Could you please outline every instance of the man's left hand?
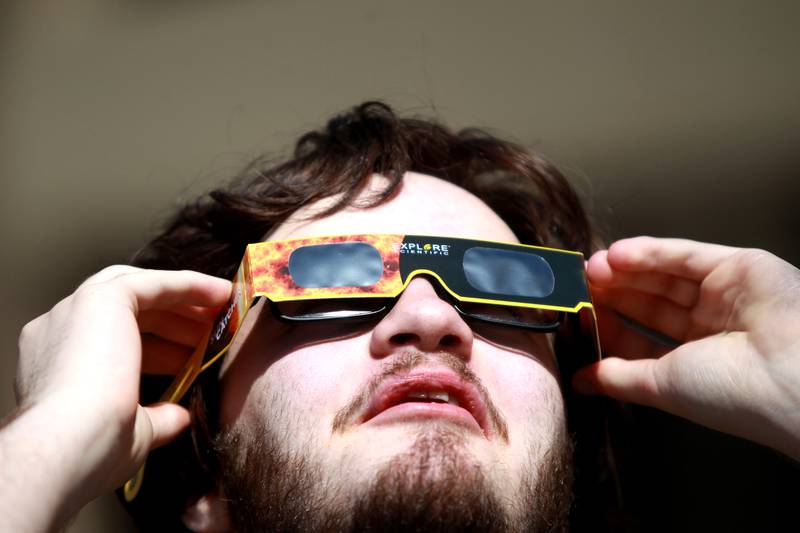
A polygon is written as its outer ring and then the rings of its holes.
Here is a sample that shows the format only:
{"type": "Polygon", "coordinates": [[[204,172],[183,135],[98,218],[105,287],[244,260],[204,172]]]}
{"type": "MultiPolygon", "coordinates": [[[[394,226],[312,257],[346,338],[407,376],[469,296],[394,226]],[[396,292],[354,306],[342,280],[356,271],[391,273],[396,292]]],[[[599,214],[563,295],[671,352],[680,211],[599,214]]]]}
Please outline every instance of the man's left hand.
{"type": "Polygon", "coordinates": [[[640,237],[616,242],[608,250],[594,253],[586,267],[596,307],[605,359],[577,372],[573,384],[579,392],[604,394],[617,399],[655,407],[715,429],[734,434],[776,449],[800,461],[800,270],[766,251],[734,248],[685,240],[640,237]],[[677,341],[671,348],[629,326],[629,319],[677,341]]]}

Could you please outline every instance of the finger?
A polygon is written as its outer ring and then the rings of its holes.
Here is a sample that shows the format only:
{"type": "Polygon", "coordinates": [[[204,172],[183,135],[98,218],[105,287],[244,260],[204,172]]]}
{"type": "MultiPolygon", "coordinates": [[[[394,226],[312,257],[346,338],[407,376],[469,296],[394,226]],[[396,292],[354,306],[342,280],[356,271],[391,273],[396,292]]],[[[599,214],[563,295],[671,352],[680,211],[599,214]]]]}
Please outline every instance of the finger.
{"type": "Polygon", "coordinates": [[[662,297],[634,290],[618,289],[596,289],[593,293],[593,299],[599,304],[615,311],[657,332],[679,341],[684,341],[688,339],[693,327],[691,311],[688,309],[662,297]]]}
{"type": "Polygon", "coordinates": [[[231,291],[231,285],[229,281],[192,271],[171,271],[141,270],[136,272],[119,276],[108,282],[127,291],[136,312],[157,308],[162,309],[177,305],[214,306],[222,306],[227,302],[231,291]]]}
{"type": "Polygon", "coordinates": [[[175,304],[177,305],[168,306],[165,310],[195,321],[202,323],[211,323],[216,318],[220,311],[220,306],[202,306],[182,304],[175,304]]]}
{"type": "Polygon", "coordinates": [[[105,268],[87,278],[78,288],[93,284],[104,283],[123,275],[134,273],[141,271],[142,269],[128,265],[122,265],[118,264],[116,265],[112,265],[105,268]]]}
{"type": "MultiPolygon", "coordinates": [[[[187,409],[176,404],[167,402],[152,404],[151,406],[140,408],[140,412],[149,419],[149,423],[151,430],[149,450],[162,446],[172,441],[186,429],[187,429],[190,423],[190,415],[187,409]]],[[[139,413],[136,414],[138,419],[139,413]]]]}
{"type": "Polygon", "coordinates": [[[205,324],[184,317],[171,312],[156,310],[148,310],[139,313],[137,319],[140,331],[144,333],[148,333],[169,341],[186,346],[193,347],[201,342],[209,326],[205,324]]]}
{"type": "Polygon", "coordinates": [[[696,281],[660,272],[633,272],[615,269],[608,263],[608,251],[601,251],[594,254],[590,259],[587,266],[587,274],[590,284],[594,287],[607,288],[632,289],[650,294],[662,296],[684,307],[692,307],[697,303],[700,291],[700,285],[696,281]]]}
{"type": "Polygon", "coordinates": [[[584,394],[598,394],[605,395],[620,401],[654,407],[662,410],[671,411],[668,397],[660,390],[656,369],[659,359],[645,359],[633,361],[628,361],[618,358],[608,358],[578,370],[573,379],[573,386],[577,392],[584,394]]]}
{"type": "Polygon", "coordinates": [[[141,372],[146,374],[165,375],[174,375],[178,373],[192,353],[194,349],[159,338],[148,336],[142,336],[142,349],[143,351],[141,372]]]}
{"type": "Polygon", "coordinates": [[[662,239],[650,237],[638,237],[614,242],[608,250],[608,264],[615,269],[632,272],[645,272],[649,271],[666,273],[696,281],[701,281],[724,260],[736,252],[736,248],[681,239],[662,239]]]}

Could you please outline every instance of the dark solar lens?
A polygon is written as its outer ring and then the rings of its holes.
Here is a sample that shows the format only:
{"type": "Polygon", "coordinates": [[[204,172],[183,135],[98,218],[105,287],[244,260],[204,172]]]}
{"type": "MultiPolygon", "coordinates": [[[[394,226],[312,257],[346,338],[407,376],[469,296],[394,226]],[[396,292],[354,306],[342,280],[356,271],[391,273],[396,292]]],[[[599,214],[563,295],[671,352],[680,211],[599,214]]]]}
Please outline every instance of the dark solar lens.
{"type": "Polygon", "coordinates": [[[372,245],[362,242],[345,242],[301,247],[292,252],[288,266],[292,280],[298,285],[305,288],[359,287],[373,285],[381,279],[383,268],[382,256],[372,245]]]}
{"type": "Polygon", "coordinates": [[[548,262],[540,256],[535,254],[502,249],[479,247],[472,247],[465,252],[463,260],[463,267],[466,278],[470,285],[479,291],[501,295],[532,297],[538,298],[548,296],[553,292],[555,284],[554,273],[548,262]]]}
{"type": "Polygon", "coordinates": [[[467,302],[458,302],[457,307],[464,314],[472,318],[488,322],[532,326],[552,326],[559,323],[559,312],[552,310],[490,304],[467,302]]]}
{"type": "Polygon", "coordinates": [[[278,311],[279,315],[289,319],[310,321],[317,320],[343,319],[365,317],[378,314],[387,308],[391,301],[384,298],[339,298],[335,299],[308,300],[284,302],[276,302],[273,307],[278,311]]]}

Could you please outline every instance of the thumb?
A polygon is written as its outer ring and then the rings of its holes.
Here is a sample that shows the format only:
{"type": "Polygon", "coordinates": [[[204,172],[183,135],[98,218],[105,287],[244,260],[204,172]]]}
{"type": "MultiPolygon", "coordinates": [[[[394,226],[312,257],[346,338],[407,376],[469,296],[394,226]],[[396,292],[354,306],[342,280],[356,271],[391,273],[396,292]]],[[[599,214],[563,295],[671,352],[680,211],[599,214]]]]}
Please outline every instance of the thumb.
{"type": "Polygon", "coordinates": [[[189,426],[190,420],[189,412],[183,407],[173,403],[161,402],[146,407],[138,406],[136,416],[133,450],[133,456],[136,463],[142,462],[150,450],[166,444],[174,439],[185,429],[189,426]]]}
{"type": "Polygon", "coordinates": [[[174,403],[166,402],[161,402],[143,408],[143,409],[150,421],[152,429],[152,440],[149,447],[150,450],[166,444],[173,440],[189,426],[190,422],[190,415],[187,409],[174,403]]]}
{"type": "Polygon", "coordinates": [[[621,401],[634,403],[657,408],[663,410],[668,410],[667,401],[664,395],[660,393],[658,381],[656,375],[656,359],[644,359],[631,361],[619,358],[607,358],[579,370],[575,374],[573,378],[573,386],[576,391],[583,394],[602,394],[621,401]]]}

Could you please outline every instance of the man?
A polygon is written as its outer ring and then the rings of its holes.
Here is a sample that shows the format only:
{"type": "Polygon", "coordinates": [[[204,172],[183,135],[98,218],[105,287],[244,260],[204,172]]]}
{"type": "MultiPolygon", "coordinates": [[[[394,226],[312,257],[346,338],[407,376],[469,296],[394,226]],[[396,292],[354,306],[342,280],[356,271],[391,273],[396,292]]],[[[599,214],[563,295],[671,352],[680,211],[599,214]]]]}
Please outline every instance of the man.
{"type": "MultiPolygon", "coordinates": [[[[650,405],[769,446],[800,459],[800,360],[796,329],[800,275],[794,267],[766,253],[684,241],[641,238],[619,242],[593,255],[586,268],[600,320],[605,359],[571,376],[565,375],[573,354],[555,350],[553,336],[473,323],[459,315],[434,275],[416,276],[386,312],[372,322],[286,326],[262,303],[252,310],[221,366],[204,374],[191,399],[192,437],[178,439],[196,447],[149,464],[144,487],[173,483],[158,499],[178,488],[181,523],[195,531],[324,530],[565,530],[572,501],[571,425],[581,414],[564,408],[572,389],[650,405]],[[413,383],[414,403],[458,402],[458,408],[417,405],[393,411],[374,407],[404,383],[413,383]],[[678,341],[672,350],[624,326],[620,314],[678,341]]],[[[21,337],[17,391],[20,407],[0,432],[2,530],[43,531],[59,526],[96,495],[119,486],[135,472],[150,450],[175,439],[190,423],[189,410],[173,405],[139,406],[139,373],[174,374],[231,293],[227,280],[190,271],[159,271],[152,268],[184,268],[231,278],[248,242],[362,233],[407,233],[533,244],[592,252],[592,235],[576,196],[555,169],[518,147],[471,131],[458,137],[429,122],[397,119],[384,105],[366,104],[300,140],[293,160],[272,168],[259,168],[230,190],[212,193],[213,201],[190,205],[135,261],[139,267],[111,267],[94,276],[45,315],[26,326],[21,337]]],[[[149,527],[170,523],[159,512],[149,527]]]]}

